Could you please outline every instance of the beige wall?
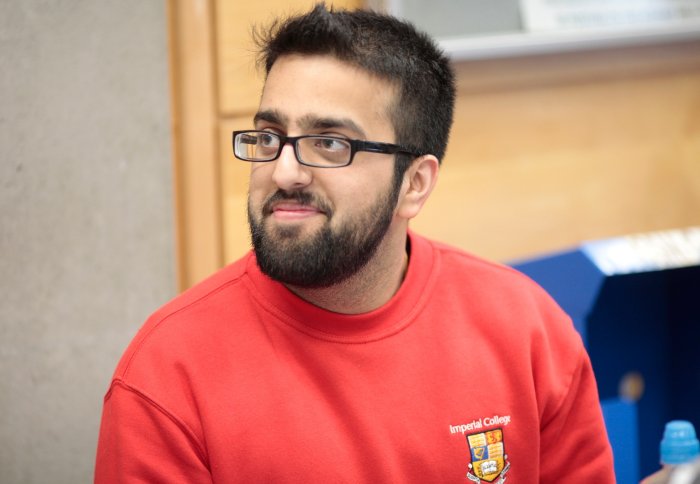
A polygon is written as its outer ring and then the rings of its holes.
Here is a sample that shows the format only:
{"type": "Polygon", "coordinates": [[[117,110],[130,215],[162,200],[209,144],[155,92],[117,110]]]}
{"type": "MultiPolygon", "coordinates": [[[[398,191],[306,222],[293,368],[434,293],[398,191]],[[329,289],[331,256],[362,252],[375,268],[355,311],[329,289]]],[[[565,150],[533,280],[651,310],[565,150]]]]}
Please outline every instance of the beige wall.
{"type": "Polygon", "coordinates": [[[454,129],[436,192],[413,225],[414,229],[489,258],[506,261],[571,247],[585,240],[700,224],[700,41],[525,58],[458,63],[459,90],[454,129]]]}
{"type": "Polygon", "coordinates": [[[164,2],[132,0],[115,2],[22,0],[0,2],[0,292],[0,480],[1,484],[39,483],[71,484],[91,482],[102,399],[119,356],[147,315],[176,292],[168,86],[166,14],[164,2]]]}

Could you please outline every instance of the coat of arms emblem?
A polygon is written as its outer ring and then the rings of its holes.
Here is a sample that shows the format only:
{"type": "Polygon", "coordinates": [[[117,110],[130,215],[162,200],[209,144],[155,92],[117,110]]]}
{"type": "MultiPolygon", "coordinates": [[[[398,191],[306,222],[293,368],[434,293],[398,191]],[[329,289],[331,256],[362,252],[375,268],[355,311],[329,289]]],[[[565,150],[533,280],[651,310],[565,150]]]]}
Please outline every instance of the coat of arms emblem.
{"type": "Polygon", "coordinates": [[[493,482],[500,477],[499,483],[504,482],[506,474],[510,466],[507,460],[504,446],[503,431],[500,427],[489,431],[472,434],[466,436],[470,451],[471,460],[467,477],[474,482],[493,482]]]}

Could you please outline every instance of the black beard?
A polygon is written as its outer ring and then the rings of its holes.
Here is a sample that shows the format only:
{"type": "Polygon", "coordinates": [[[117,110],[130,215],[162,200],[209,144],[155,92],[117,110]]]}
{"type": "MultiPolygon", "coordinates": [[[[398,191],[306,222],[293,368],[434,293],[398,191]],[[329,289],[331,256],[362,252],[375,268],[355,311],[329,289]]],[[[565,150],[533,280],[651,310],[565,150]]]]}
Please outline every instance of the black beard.
{"type": "Polygon", "coordinates": [[[357,218],[334,230],[331,226],[332,210],[307,192],[286,192],[279,190],[266,201],[261,212],[260,220],[255,220],[248,205],[248,217],[252,241],[258,264],[262,272],[271,278],[288,285],[305,288],[324,288],[338,284],[357,273],[370,261],[387,232],[393,219],[394,211],[398,198],[400,186],[394,180],[393,189],[357,218]],[[323,225],[316,233],[304,238],[299,238],[301,229],[297,227],[280,228],[268,232],[265,228],[265,219],[271,212],[272,201],[293,200],[300,203],[313,204],[323,210],[327,219],[323,225]]]}

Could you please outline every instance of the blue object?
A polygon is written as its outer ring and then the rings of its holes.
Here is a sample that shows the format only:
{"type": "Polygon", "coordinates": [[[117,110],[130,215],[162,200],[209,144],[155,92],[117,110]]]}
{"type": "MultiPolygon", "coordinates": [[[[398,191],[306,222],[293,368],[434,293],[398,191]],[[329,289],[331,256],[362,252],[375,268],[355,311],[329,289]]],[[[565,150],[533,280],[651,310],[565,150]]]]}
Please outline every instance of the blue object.
{"type": "Polygon", "coordinates": [[[614,454],[614,466],[616,481],[620,484],[637,484],[639,480],[639,462],[637,408],[633,402],[625,401],[616,398],[601,401],[601,407],[608,435],[614,454]]]}
{"type": "Polygon", "coordinates": [[[690,422],[682,420],[675,420],[667,423],[665,427],[663,438],[660,444],[660,449],[661,463],[667,465],[675,465],[689,462],[700,456],[700,443],[697,438],[693,424],[690,422]]]}
{"type": "MultiPolygon", "coordinates": [[[[636,433],[621,436],[618,432],[628,432],[624,426],[615,425],[614,418],[604,414],[606,425],[615,456],[618,480],[621,484],[639,482],[634,479],[623,478],[620,472],[632,475],[621,467],[620,457],[636,449],[638,466],[636,474],[642,476],[649,475],[659,468],[659,438],[666,422],[681,419],[700,423],[700,357],[697,350],[700,334],[700,264],[678,267],[633,267],[628,270],[612,270],[595,262],[597,245],[585,244],[578,248],[510,264],[542,285],[569,315],[582,338],[590,356],[601,401],[625,403],[635,407],[636,433]],[[630,375],[636,376],[641,384],[640,396],[627,402],[620,388],[630,375]],[[635,444],[628,441],[633,437],[638,440],[635,444]]],[[[624,457],[625,465],[631,466],[633,461],[624,457]]]]}

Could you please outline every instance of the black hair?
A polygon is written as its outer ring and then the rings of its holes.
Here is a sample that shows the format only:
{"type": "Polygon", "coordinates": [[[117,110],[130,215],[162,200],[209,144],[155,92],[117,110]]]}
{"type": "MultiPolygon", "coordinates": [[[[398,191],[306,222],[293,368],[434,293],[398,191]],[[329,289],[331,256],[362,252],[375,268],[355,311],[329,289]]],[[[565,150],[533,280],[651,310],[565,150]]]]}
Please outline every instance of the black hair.
{"type": "MultiPolygon", "coordinates": [[[[421,154],[434,154],[441,163],[445,152],[452,123],[455,98],[455,86],[454,75],[448,59],[432,39],[409,23],[388,15],[368,10],[328,10],[324,4],[317,4],[309,13],[275,21],[266,31],[254,30],[254,37],[260,50],[258,60],[268,74],[278,57],[290,54],[315,55],[329,55],[359,67],[397,86],[398,93],[389,113],[395,131],[396,143],[421,154]]],[[[396,164],[396,173],[401,176],[413,158],[399,155],[396,164]]]]}

